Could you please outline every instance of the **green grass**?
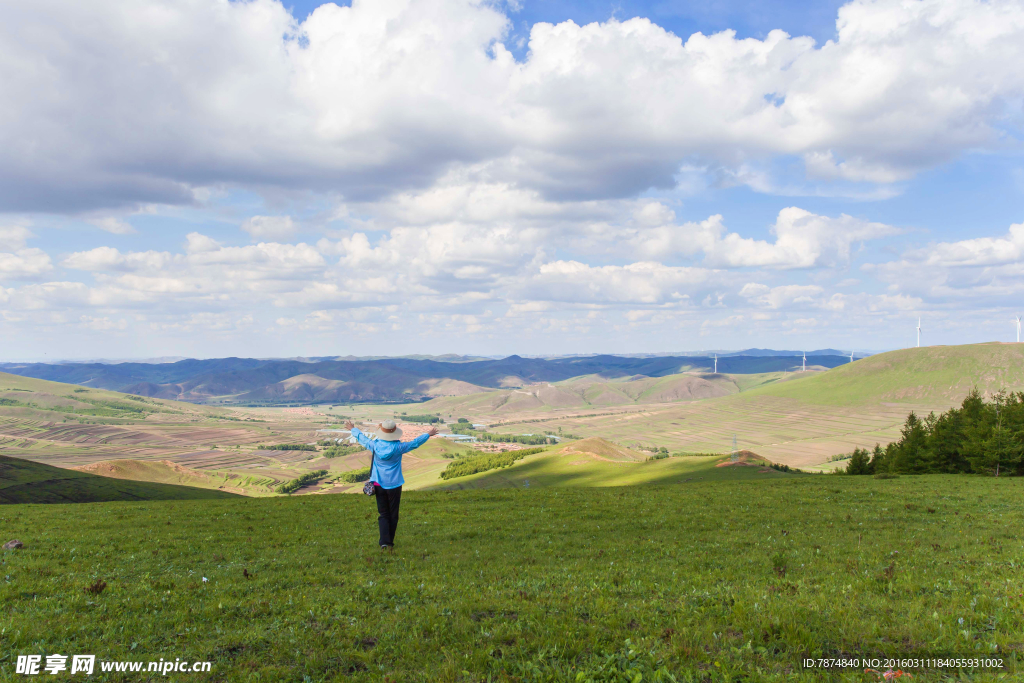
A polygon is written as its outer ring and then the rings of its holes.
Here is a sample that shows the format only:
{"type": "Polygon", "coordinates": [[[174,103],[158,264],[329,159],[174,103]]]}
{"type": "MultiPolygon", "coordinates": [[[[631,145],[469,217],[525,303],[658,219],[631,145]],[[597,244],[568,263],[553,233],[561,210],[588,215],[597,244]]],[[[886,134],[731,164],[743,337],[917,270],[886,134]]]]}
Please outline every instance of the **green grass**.
{"type": "MultiPolygon", "coordinates": [[[[696,681],[870,680],[860,670],[823,674],[800,667],[803,657],[878,656],[995,656],[1004,659],[1008,680],[1017,676],[1024,642],[1024,551],[1019,533],[1024,517],[1020,480],[934,475],[893,479],[811,476],[623,488],[564,488],[406,493],[394,555],[377,550],[374,503],[362,496],[337,496],[0,508],[0,523],[8,535],[23,540],[25,549],[5,554],[0,595],[0,678],[14,681],[13,662],[17,654],[94,653],[101,659],[152,660],[182,658],[213,661],[212,681],[654,681],[659,680],[696,681]],[[83,591],[99,579],[109,584],[100,596],[83,591]]],[[[914,669],[914,681],[953,680],[953,675],[914,669]]],[[[993,675],[966,673],[955,680],[993,680],[993,675]]]]}
{"type": "Polygon", "coordinates": [[[174,500],[235,498],[234,494],[215,490],[111,478],[47,465],[22,459],[0,456],[0,504],[33,503],[72,503],[133,500],[174,500]]]}
{"type": "Polygon", "coordinates": [[[768,480],[789,476],[803,476],[783,474],[765,467],[747,466],[716,467],[718,464],[729,460],[729,456],[682,456],[636,462],[611,462],[599,460],[577,452],[532,455],[510,467],[457,478],[445,483],[438,483],[437,488],[509,488],[558,486],[563,487],[608,487],[668,484],[686,484],[691,482],[768,480]]]}

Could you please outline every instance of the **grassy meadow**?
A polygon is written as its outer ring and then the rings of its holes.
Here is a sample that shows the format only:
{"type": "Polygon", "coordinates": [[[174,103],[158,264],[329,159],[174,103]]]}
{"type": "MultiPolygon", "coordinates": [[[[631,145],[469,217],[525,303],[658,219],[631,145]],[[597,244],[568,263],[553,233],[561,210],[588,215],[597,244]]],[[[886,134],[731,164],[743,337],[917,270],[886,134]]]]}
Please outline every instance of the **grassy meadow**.
{"type": "MultiPolygon", "coordinates": [[[[1002,657],[1004,680],[1018,679],[1024,644],[1023,482],[1019,479],[935,475],[889,479],[803,475],[611,488],[516,488],[405,493],[395,553],[377,550],[375,504],[364,496],[314,496],[188,501],[3,506],[0,521],[6,535],[23,540],[25,548],[1,554],[0,680],[25,680],[12,672],[16,654],[95,653],[99,659],[149,660],[182,658],[213,661],[212,681],[704,681],[877,680],[859,668],[827,673],[801,668],[805,657],[1002,657]],[[100,595],[83,590],[99,579],[108,585],[100,595]]],[[[914,670],[914,680],[996,680],[999,672],[914,670]]],[[[95,680],[144,680],[139,675],[107,674],[95,680]]]]}

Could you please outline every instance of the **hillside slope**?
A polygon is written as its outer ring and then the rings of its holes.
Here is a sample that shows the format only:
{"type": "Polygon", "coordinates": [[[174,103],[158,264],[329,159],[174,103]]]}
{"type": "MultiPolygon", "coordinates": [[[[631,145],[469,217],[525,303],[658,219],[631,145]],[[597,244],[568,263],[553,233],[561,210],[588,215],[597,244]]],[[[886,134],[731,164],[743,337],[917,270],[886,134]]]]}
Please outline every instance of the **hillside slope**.
{"type": "Polygon", "coordinates": [[[209,474],[168,460],[156,461],[146,461],[130,459],[116,459],[96,462],[72,468],[73,470],[110,478],[202,488],[219,488],[219,484],[223,479],[209,474]]]}
{"type": "Polygon", "coordinates": [[[876,355],[793,381],[751,390],[745,398],[749,400],[758,396],[770,396],[796,399],[809,404],[840,405],[862,405],[876,403],[902,403],[934,405],[940,407],[959,403],[974,386],[984,393],[991,394],[1004,389],[1010,391],[1024,389],[1024,344],[989,343],[957,346],[938,346],[904,349],[876,355]]]}
{"type": "Polygon", "coordinates": [[[122,501],[216,499],[236,496],[227,492],[181,486],[116,479],[83,472],[60,468],[22,459],[0,456],[0,504],[43,503],[72,503],[122,501]]]}

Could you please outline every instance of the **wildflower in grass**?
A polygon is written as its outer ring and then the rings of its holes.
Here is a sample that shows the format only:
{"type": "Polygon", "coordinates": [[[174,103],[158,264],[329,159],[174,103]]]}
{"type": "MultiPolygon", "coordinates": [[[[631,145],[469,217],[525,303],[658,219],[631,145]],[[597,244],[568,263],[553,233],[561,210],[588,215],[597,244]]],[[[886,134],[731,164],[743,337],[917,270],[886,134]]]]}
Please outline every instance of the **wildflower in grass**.
{"type": "Polygon", "coordinates": [[[202,582],[205,583],[209,581],[207,577],[202,577],[202,582]]]}

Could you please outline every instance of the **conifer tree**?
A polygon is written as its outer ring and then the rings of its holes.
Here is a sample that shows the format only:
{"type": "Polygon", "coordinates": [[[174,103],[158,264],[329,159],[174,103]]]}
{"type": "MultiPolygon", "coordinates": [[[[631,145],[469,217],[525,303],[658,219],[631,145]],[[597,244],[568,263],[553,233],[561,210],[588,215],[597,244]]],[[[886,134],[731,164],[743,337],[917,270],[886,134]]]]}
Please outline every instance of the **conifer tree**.
{"type": "Polygon", "coordinates": [[[928,433],[928,471],[950,473],[967,472],[971,471],[971,466],[964,454],[964,444],[966,437],[964,429],[964,411],[960,409],[951,409],[934,420],[928,433]]]}
{"type": "Polygon", "coordinates": [[[914,474],[928,472],[928,464],[926,455],[927,437],[926,425],[912,411],[908,416],[901,433],[902,437],[899,441],[894,471],[901,473],[914,474]]]}
{"type": "Polygon", "coordinates": [[[1019,436],[1015,435],[1008,429],[999,424],[992,431],[990,436],[973,463],[975,471],[992,474],[997,477],[1002,473],[1006,474],[1017,471],[1024,449],[1019,436]]]}
{"type": "Polygon", "coordinates": [[[854,449],[850,462],[847,464],[847,474],[856,475],[862,475],[869,474],[869,452],[858,447],[854,449]]]}
{"type": "Polygon", "coordinates": [[[872,452],[871,460],[868,465],[868,473],[871,474],[887,471],[884,467],[884,453],[877,442],[872,452]]]}

